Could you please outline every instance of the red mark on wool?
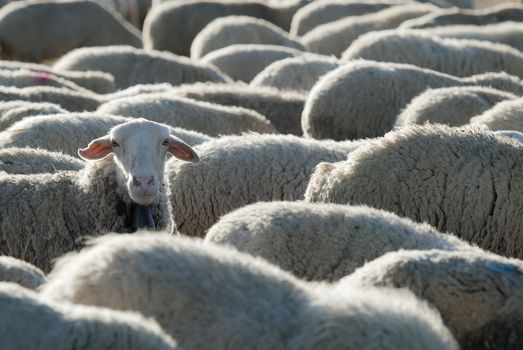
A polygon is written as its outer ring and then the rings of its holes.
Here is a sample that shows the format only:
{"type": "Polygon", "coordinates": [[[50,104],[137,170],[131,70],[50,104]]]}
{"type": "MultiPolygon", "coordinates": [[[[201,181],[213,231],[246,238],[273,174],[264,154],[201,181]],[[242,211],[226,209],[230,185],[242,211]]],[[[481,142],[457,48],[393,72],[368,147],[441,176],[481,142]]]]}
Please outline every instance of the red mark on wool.
{"type": "Polygon", "coordinates": [[[54,81],[54,75],[49,74],[44,72],[36,72],[33,74],[37,81],[42,84],[48,84],[54,81]]]}

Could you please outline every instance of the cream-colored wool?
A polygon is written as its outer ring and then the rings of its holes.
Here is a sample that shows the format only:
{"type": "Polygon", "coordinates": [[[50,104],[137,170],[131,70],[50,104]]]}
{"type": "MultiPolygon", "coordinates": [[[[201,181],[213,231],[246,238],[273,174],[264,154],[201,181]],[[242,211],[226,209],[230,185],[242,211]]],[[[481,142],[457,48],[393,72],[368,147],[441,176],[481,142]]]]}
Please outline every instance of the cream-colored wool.
{"type": "Polygon", "coordinates": [[[378,1],[374,0],[318,0],[311,2],[297,11],[293,17],[290,30],[291,35],[302,36],[309,32],[318,26],[344,18],[352,16],[360,16],[379,11],[404,2],[400,0],[382,0],[378,1]]]}
{"type": "Polygon", "coordinates": [[[150,208],[153,224],[156,229],[174,233],[176,229],[173,222],[168,197],[168,184],[164,179],[164,167],[167,151],[180,158],[180,154],[170,150],[174,142],[185,150],[181,154],[192,152],[194,162],[194,151],[187,145],[174,138],[167,126],[142,119],[130,121],[112,128],[106,136],[92,140],[86,148],[77,151],[83,156],[104,151],[97,161],[90,161],[81,171],[66,171],[50,174],[14,175],[0,173],[0,242],[0,254],[9,255],[31,262],[45,271],[49,270],[53,259],[80,247],[83,236],[97,236],[111,231],[118,232],[132,232],[134,228],[132,218],[133,206],[139,204],[150,208]],[[149,192],[143,192],[135,186],[137,176],[148,176],[152,179],[149,192]]]}
{"type": "Polygon", "coordinates": [[[26,148],[0,148],[0,171],[4,171],[11,174],[26,174],[49,173],[65,170],[79,170],[84,166],[84,162],[77,158],[58,152],[52,152],[42,149],[24,147],[26,148]]]}
{"type": "Polygon", "coordinates": [[[231,45],[240,44],[251,44],[274,45],[293,48],[304,51],[303,45],[284,30],[265,20],[258,18],[246,16],[226,16],[214,20],[207,25],[194,39],[191,45],[191,59],[199,59],[211,52],[231,45]]]}
{"type": "Polygon", "coordinates": [[[460,126],[468,124],[471,118],[488,110],[501,101],[512,100],[518,98],[515,94],[481,86],[461,86],[457,87],[431,89],[427,90],[413,99],[398,116],[395,125],[397,128],[411,124],[423,124],[427,122],[434,123],[445,124],[451,126],[460,126]]]}
{"type": "Polygon", "coordinates": [[[94,70],[106,72],[114,76],[116,89],[124,89],[139,84],[149,84],[166,82],[175,85],[202,81],[225,82],[229,79],[214,67],[196,62],[184,57],[180,57],[167,52],[149,51],[128,46],[101,46],[97,47],[82,48],[71,51],[59,59],[52,67],[57,70],[70,70],[85,71],[94,70]]]}
{"type": "Polygon", "coordinates": [[[216,66],[235,81],[242,81],[248,83],[260,72],[272,63],[285,58],[299,56],[304,53],[296,49],[272,45],[242,44],[236,44],[216,50],[203,57],[200,61],[207,64],[211,64],[216,66]]]}
{"type": "Polygon", "coordinates": [[[163,331],[156,322],[137,313],[111,310],[104,308],[76,305],[48,300],[29,290],[11,283],[0,283],[0,307],[3,315],[0,319],[0,337],[3,348],[11,350],[70,350],[80,347],[86,350],[173,350],[177,349],[175,341],[163,331]]]}
{"type": "Polygon", "coordinates": [[[27,262],[7,256],[0,256],[0,281],[5,282],[10,282],[15,283],[25,288],[36,290],[41,285],[47,280],[43,272],[35,266],[27,262]]]}
{"type": "Polygon", "coordinates": [[[417,67],[413,65],[367,61],[360,60],[348,63],[328,73],[317,82],[309,94],[302,115],[302,128],[305,135],[316,138],[324,138],[342,140],[381,136],[392,129],[400,112],[415,97],[425,90],[446,87],[479,85],[509,92],[519,95],[523,94],[523,82],[518,78],[502,73],[488,73],[465,78],[460,78],[434,71],[417,67]]]}
{"type": "Polygon", "coordinates": [[[190,98],[182,97],[167,91],[168,93],[148,94],[115,100],[101,105],[97,112],[102,114],[117,115],[136,118],[140,117],[178,127],[203,133],[210,136],[238,134],[249,131],[261,133],[276,133],[274,126],[266,117],[252,110],[235,106],[225,106],[203,101],[197,101],[190,98]]]}
{"type": "Polygon", "coordinates": [[[238,209],[223,216],[209,230],[204,239],[208,242],[226,244],[246,253],[263,258],[302,279],[320,281],[334,281],[350,274],[366,263],[388,252],[403,249],[413,249],[426,250],[431,249],[458,250],[477,249],[450,234],[442,234],[428,224],[417,224],[408,219],[399,217],[391,213],[363,206],[354,206],[334,204],[322,204],[284,201],[282,202],[259,202],[238,209]]]}
{"type": "Polygon", "coordinates": [[[191,44],[198,33],[209,23],[217,18],[235,15],[240,16],[249,16],[263,19],[272,23],[288,32],[293,15],[298,9],[307,4],[310,0],[284,0],[280,1],[240,0],[228,0],[224,1],[216,0],[174,2],[158,0],[157,5],[153,6],[144,23],[143,32],[144,48],[165,51],[169,51],[179,55],[189,56],[191,44]]]}
{"type": "Polygon", "coordinates": [[[457,345],[443,325],[439,315],[406,291],[398,292],[391,289],[359,289],[306,283],[264,261],[218,245],[205,244],[198,240],[159,234],[107,236],[96,241],[94,246],[60,260],[40,294],[46,298],[140,312],[157,320],[164,330],[176,339],[182,349],[208,349],[211,343],[213,349],[303,349],[375,349],[377,345],[382,349],[457,349],[457,345]]]}
{"type": "Polygon", "coordinates": [[[519,98],[517,99],[509,100],[498,103],[490,109],[485,111],[481,114],[470,119],[470,123],[473,125],[485,125],[492,130],[514,130],[523,132],[523,99],[519,98]]]}
{"type": "Polygon", "coordinates": [[[28,116],[41,115],[45,115],[67,113],[66,110],[55,104],[44,102],[32,102],[26,101],[15,100],[11,101],[4,101],[0,103],[0,132],[16,122],[28,116]]]}
{"type": "Polygon", "coordinates": [[[509,257],[523,257],[523,223],[518,219],[523,213],[520,197],[523,190],[523,164],[519,161],[523,147],[522,143],[510,138],[495,134],[483,128],[454,128],[436,124],[423,126],[415,125],[408,126],[366,143],[351,153],[347,160],[336,163],[322,163],[317,166],[306,191],[305,200],[311,202],[338,203],[369,206],[393,212],[400,216],[407,217],[417,222],[427,222],[442,232],[451,232],[466,241],[473,243],[486,250],[509,257]]]}
{"type": "Polygon", "coordinates": [[[42,103],[52,103],[59,106],[65,110],[74,112],[83,111],[91,111],[96,110],[100,103],[100,95],[90,92],[86,90],[82,91],[74,91],[66,88],[62,88],[43,86],[37,86],[21,88],[2,86],[0,86],[0,102],[17,101],[22,101],[42,103]]]}
{"type": "Polygon", "coordinates": [[[250,85],[257,87],[270,87],[280,89],[278,90],[292,91],[304,94],[308,94],[320,77],[340,66],[342,62],[336,58],[319,55],[306,54],[296,57],[288,58],[277,61],[271,64],[264,69],[251,81],[250,85]]]}
{"type": "Polygon", "coordinates": [[[453,8],[447,10],[443,10],[414,19],[406,21],[400,25],[400,28],[428,28],[441,26],[467,24],[480,26],[490,24],[508,21],[523,22],[523,5],[512,2],[505,1],[500,4],[482,9],[477,9],[473,10],[453,8]]]}
{"type": "Polygon", "coordinates": [[[15,71],[21,70],[33,72],[36,76],[40,76],[46,79],[48,75],[65,79],[73,82],[79,86],[100,94],[112,93],[115,90],[114,79],[110,74],[98,71],[73,71],[55,70],[44,64],[38,64],[15,61],[0,60],[0,70],[4,71],[8,70],[15,71]]]}
{"type": "Polygon", "coordinates": [[[40,62],[47,59],[55,59],[78,47],[112,45],[130,45],[136,47],[142,47],[141,33],[117,14],[109,11],[94,1],[76,0],[52,0],[36,1],[24,0],[10,3],[0,9],[0,27],[1,57],[4,59],[35,62],[40,62]]]}
{"type": "Polygon", "coordinates": [[[195,147],[200,157],[200,162],[196,164],[185,164],[176,160],[169,161],[167,165],[167,176],[170,182],[171,190],[170,198],[173,208],[173,216],[180,232],[192,236],[204,237],[206,231],[223,215],[242,206],[260,201],[302,200],[313,169],[321,161],[339,161],[347,158],[347,154],[364,142],[341,142],[308,140],[291,135],[268,135],[246,134],[241,136],[228,136],[210,141],[195,147]]]}
{"type": "MultiPolygon", "coordinates": [[[[101,113],[67,113],[65,114],[49,115],[29,117],[23,119],[0,133],[0,148],[13,147],[24,147],[41,148],[50,151],[59,152],[76,157],[78,148],[85,146],[93,139],[103,136],[113,127],[134,119],[118,116],[99,114],[101,113]]],[[[184,140],[191,145],[196,145],[213,139],[212,137],[193,131],[187,130],[180,128],[171,128],[171,133],[176,136],[184,140]]]]}
{"type": "Polygon", "coordinates": [[[465,77],[490,72],[505,72],[514,76],[523,77],[523,52],[506,45],[487,41],[436,37],[419,31],[383,31],[369,33],[356,40],[343,54],[342,58],[346,60],[363,59],[377,61],[410,64],[459,77],[465,77]]]}
{"type": "Polygon", "coordinates": [[[439,310],[444,321],[458,341],[462,350],[491,349],[517,349],[523,346],[523,279],[523,265],[520,260],[504,258],[494,254],[475,251],[449,251],[433,250],[431,251],[403,251],[389,253],[368,263],[353,274],[342,280],[340,284],[349,287],[355,285],[368,288],[377,286],[384,287],[407,288],[419,297],[428,301],[439,310]]]}
{"type": "Polygon", "coordinates": [[[377,12],[359,16],[346,17],[333,22],[327,23],[317,27],[301,37],[301,41],[308,51],[325,55],[333,55],[340,57],[345,50],[359,37],[366,33],[387,29],[391,29],[395,28],[405,20],[418,17],[436,11],[438,7],[428,4],[405,4],[391,7],[377,12]]]}
{"type": "Polygon", "coordinates": [[[193,99],[230,106],[238,106],[253,110],[261,114],[267,118],[279,133],[301,135],[301,116],[306,97],[303,94],[291,91],[282,91],[272,88],[267,87],[251,86],[239,83],[235,84],[195,83],[196,84],[184,85],[173,89],[168,92],[178,96],[184,96],[193,99]]]}

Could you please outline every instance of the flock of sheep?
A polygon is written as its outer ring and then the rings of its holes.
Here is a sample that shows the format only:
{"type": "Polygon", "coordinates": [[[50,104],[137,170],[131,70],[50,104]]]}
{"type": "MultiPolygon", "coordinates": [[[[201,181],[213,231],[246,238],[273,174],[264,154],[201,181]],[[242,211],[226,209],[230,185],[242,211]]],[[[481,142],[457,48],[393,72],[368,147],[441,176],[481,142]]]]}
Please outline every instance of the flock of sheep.
{"type": "Polygon", "coordinates": [[[512,2],[494,4],[476,0],[6,0],[0,9],[0,322],[0,349],[135,349],[522,349],[523,345],[523,91],[523,5],[512,2]]]}

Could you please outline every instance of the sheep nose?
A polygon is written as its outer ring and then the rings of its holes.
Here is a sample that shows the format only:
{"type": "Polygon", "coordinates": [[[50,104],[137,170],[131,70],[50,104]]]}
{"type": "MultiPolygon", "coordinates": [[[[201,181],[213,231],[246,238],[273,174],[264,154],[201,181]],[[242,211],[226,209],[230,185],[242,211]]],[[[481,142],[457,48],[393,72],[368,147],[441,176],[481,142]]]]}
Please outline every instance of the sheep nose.
{"type": "Polygon", "coordinates": [[[155,181],[154,180],[154,176],[137,177],[133,176],[132,178],[132,182],[133,186],[145,188],[149,187],[154,185],[155,181]]]}

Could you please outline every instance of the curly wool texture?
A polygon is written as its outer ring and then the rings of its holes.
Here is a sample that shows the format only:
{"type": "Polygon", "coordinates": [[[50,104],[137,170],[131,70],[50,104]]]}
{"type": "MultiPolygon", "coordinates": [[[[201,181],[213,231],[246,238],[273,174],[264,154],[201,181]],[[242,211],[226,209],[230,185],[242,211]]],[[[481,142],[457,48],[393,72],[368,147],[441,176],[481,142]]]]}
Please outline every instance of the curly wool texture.
{"type": "Polygon", "coordinates": [[[117,311],[96,307],[83,306],[56,302],[48,300],[29,290],[10,283],[0,283],[0,306],[4,314],[0,321],[2,345],[5,349],[16,350],[30,349],[39,350],[68,350],[80,347],[86,350],[146,350],[150,349],[167,350],[176,350],[176,342],[161,329],[156,322],[151,319],[147,319],[137,313],[117,311]]]}
{"type": "Polygon", "coordinates": [[[178,56],[165,52],[148,51],[127,46],[102,46],[98,47],[81,48],[71,51],[58,60],[52,67],[58,70],[75,70],[82,71],[97,70],[109,73],[114,76],[116,89],[122,89],[139,84],[149,84],[165,82],[176,85],[201,81],[228,82],[229,78],[212,66],[195,62],[187,58],[178,56]]]}
{"type": "Polygon", "coordinates": [[[339,349],[344,348],[373,349],[377,343],[383,349],[413,348],[428,349],[457,349],[451,335],[443,326],[439,315],[408,293],[369,288],[364,290],[306,283],[266,262],[224,247],[186,238],[158,234],[140,235],[109,235],[96,241],[96,246],[60,260],[42,291],[44,297],[57,300],[66,300],[75,303],[138,311],[147,316],[154,317],[167,332],[176,339],[183,349],[208,349],[210,343],[214,349],[256,348],[261,349],[339,349]]]}
{"type": "MultiPolygon", "coordinates": [[[[25,118],[0,133],[0,148],[13,147],[22,147],[41,148],[50,151],[61,152],[68,155],[76,157],[78,148],[83,147],[88,144],[91,140],[105,135],[112,127],[133,119],[124,117],[94,113],[69,113],[63,114],[44,116],[38,116],[25,118]]],[[[211,140],[211,137],[200,133],[180,128],[171,128],[171,133],[180,138],[192,146],[211,140]]]]}
{"type": "Polygon", "coordinates": [[[311,174],[318,163],[324,161],[339,161],[347,158],[347,154],[359,146],[363,142],[339,142],[309,140],[289,135],[248,135],[222,137],[195,147],[201,162],[188,166],[174,159],[167,163],[166,172],[170,182],[171,192],[170,198],[173,208],[173,216],[180,232],[192,236],[204,237],[206,231],[223,215],[233,210],[251,203],[261,201],[302,200],[311,174]]]}
{"type": "Polygon", "coordinates": [[[304,49],[303,45],[285,31],[273,24],[265,20],[258,18],[246,16],[228,16],[215,19],[206,26],[194,39],[191,45],[191,59],[199,59],[211,52],[235,44],[255,44],[274,45],[293,48],[303,51],[304,49]]]}
{"type": "Polygon", "coordinates": [[[44,86],[37,86],[21,88],[0,86],[0,102],[9,101],[47,102],[55,104],[68,111],[78,112],[81,111],[92,111],[97,109],[100,103],[99,95],[86,91],[74,91],[69,89],[44,86]]]}
{"type": "Polygon", "coordinates": [[[140,32],[120,16],[107,10],[96,2],[79,0],[68,1],[47,0],[43,1],[17,1],[4,6],[0,11],[0,25],[1,57],[5,59],[36,62],[59,57],[78,47],[111,45],[122,44],[141,48],[142,44],[140,32]]]}
{"type": "Polygon", "coordinates": [[[288,91],[283,92],[275,89],[263,87],[255,87],[243,84],[231,84],[197,83],[176,88],[168,92],[175,95],[184,96],[193,99],[231,106],[238,106],[253,110],[265,116],[279,133],[301,135],[302,133],[300,120],[306,97],[299,93],[288,91]]]}
{"type": "Polygon", "coordinates": [[[311,178],[305,197],[308,202],[320,202],[362,204],[390,211],[418,222],[427,222],[442,232],[452,232],[459,237],[484,249],[506,256],[523,257],[523,223],[518,219],[523,212],[523,208],[519,199],[523,190],[523,165],[520,161],[523,144],[515,140],[477,128],[451,128],[444,125],[428,125],[422,126],[412,125],[387,134],[383,137],[367,143],[351,153],[347,160],[337,163],[323,163],[318,166],[311,178]]]}
{"type": "Polygon", "coordinates": [[[275,128],[266,117],[252,110],[234,106],[225,106],[173,95],[172,93],[158,93],[119,99],[100,106],[98,113],[138,118],[141,117],[168,125],[196,131],[212,136],[239,134],[248,131],[263,133],[276,133],[275,128]]]}
{"type": "Polygon", "coordinates": [[[26,117],[36,115],[46,115],[67,113],[66,110],[55,104],[44,102],[34,102],[13,100],[13,101],[0,102],[0,132],[16,122],[26,117]]]}
{"type": "MultiPolygon", "coordinates": [[[[111,232],[132,232],[132,224],[130,218],[132,203],[125,186],[125,182],[113,160],[114,156],[110,155],[100,161],[89,163],[80,171],[66,171],[52,174],[12,175],[0,173],[0,203],[10,203],[0,206],[0,237],[4,243],[0,247],[0,253],[22,259],[37,266],[45,271],[49,271],[53,259],[82,246],[81,240],[83,236],[95,236],[111,232]]],[[[157,229],[164,229],[170,232],[176,232],[167,195],[167,185],[161,186],[158,198],[149,206],[157,229]]]]}
{"type": "Polygon", "coordinates": [[[458,341],[463,350],[484,349],[515,349],[523,347],[523,330],[521,326],[523,319],[523,266],[520,260],[504,258],[496,255],[469,251],[451,252],[434,250],[430,251],[404,251],[389,253],[368,263],[353,274],[342,280],[341,284],[356,285],[364,287],[379,286],[402,288],[407,288],[421,298],[428,301],[439,310],[444,321],[458,341]]]}
{"type": "Polygon", "coordinates": [[[325,55],[334,55],[339,57],[358,37],[366,33],[379,30],[395,28],[405,20],[418,17],[434,11],[438,9],[437,7],[429,4],[409,4],[395,6],[373,13],[360,16],[354,16],[343,18],[333,22],[327,23],[317,27],[306,34],[301,39],[302,43],[309,51],[325,55]]]}
{"type": "Polygon", "coordinates": [[[442,234],[427,224],[418,224],[390,213],[372,208],[333,204],[321,204],[297,202],[259,202],[241,208],[225,215],[210,228],[204,239],[209,242],[230,245],[240,251],[263,258],[302,279],[317,281],[334,281],[350,274],[366,263],[388,252],[403,249],[439,249],[450,250],[473,249],[469,244],[450,235],[442,234]]]}
{"type": "Polygon", "coordinates": [[[479,40],[470,40],[434,37],[428,34],[417,32],[386,31],[388,32],[373,32],[362,36],[349,47],[343,54],[342,58],[345,60],[364,59],[377,61],[410,64],[425,68],[460,77],[465,77],[490,72],[503,72],[523,78],[523,53],[518,50],[506,45],[479,40]]]}
{"type": "Polygon", "coordinates": [[[523,84],[519,78],[502,73],[490,73],[464,78],[460,78],[411,65],[392,63],[386,63],[360,60],[348,63],[320,78],[308,96],[302,116],[302,128],[305,135],[317,138],[326,138],[338,140],[354,139],[381,136],[392,129],[399,113],[413,98],[428,89],[457,86],[479,85],[493,88],[517,94],[523,94],[523,84]]]}
{"type": "Polygon", "coordinates": [[[409,28],[414,29],[453,25],[465,24],[482,26],[483,25],[508,21],[523,22],[523,5],[508,2],[495,6],[489,7],[484,9],[468,10],[459,9],[455,8],[436,12],[414,19],[407,21],[400,25],[400,28],[409,28]]]}
{"type": "Polygon", "coordinates": [[[372,1],[364,0],[360,1],[350,0],[330,0],[328,1],[314,1],[308,4],[297,11],[293,17],[290,30],[290,35],[302,36],[308,32],[321,25],[351,16],[359,16],[382,10],[401,3],[403,1],[393,0],[388,0],[372,1]]]}
{"type": "Polygon", "coordinates": [[[290,25],[293,15],[298,9],[307,4],[308,0],[289,0],[276,2],[233,0],[224,1],[214,0],[199,1],[167,2],[158,1],[157,5],[153,6],[144,23],[143,32],[144,48],[165,51],[169,51],[179,55],[189,56],[191,44],[198,33],[209,23],[217,18],[235,15],[249,16],[264,19],[287,31],[290,25]],[[178,33],[174,37],[172,33],[178,33]]]}
{"type": "Polygon", "coordinates": [[[6,71],[7,70],[16,71],[21,70],[33,72],[35,74],[41,74],[45,77],[46,74],[62,78],[71,81],[84,88],[100,94],[104,94],[112,92],[115,90],[114,79],[110,74],[98,71],[65,71],[53,69],[46,65],[42,64],[38,64],[15,61],[0,60],[0,70],[6,71]]]}
{"type": "Polygon", "coordinates": [[[60,152],[51,152],[42,149],[28,148],[0,148],[0,172],[4,171],[11,174],[25,174],[48,173],[53,173],[62,170],[79,170],[83,167],[85,163],[79,159],[64,154],[60,152]]]}
{"type": "Polygon", "coordinates": [[[397,128],[411,124],[423,124],[427,122],[434,123],[445,124],[451,126],[460,126],[468,124],[471,118],[484,112],[500,102],[518,98],[515,94],[510,93],[490,88],[478,86],[467,86],[463,87],[455,87],[435,89],[429,89],[414,98],[398,116],[395,125],[397,128]]]}
{"type": "Polygon", "coordinates": [[[208,64],[212,64],[216,66],[235,81],[242,81],[248,83],[260,72],[272,63],[285,58],[299,56],[304,53],[296,49],[272,45],[242,44],[237,44],[213,51],[201,59],[201,61],[208,64]],[[249,65],[244,63],[249,61],[249,65]]]}
{"type": "Polygon", "coordinates": [[[479,115],[470,119],[470,124],[475,125],[486,125],[491,130],[514,130],[523,132],[523,99],[518,98],[513,100],[504,101],[497,104],[490,109],[479,115]]]}
{"type": "MultiPolygon", "coordinates": [[[[38,268],[24,261],[7,256],[0,256],[0,281],[5,282],[10,282],[15,283],[25,288],[36,290],[40,285],[45,284],[46,278],[43,272],[38,268]]],[[[4,285],[1,282],[0,285],[4,285]]]]}
{"type": "Polygon", "coordinates": [[[270,87],[286,91],[295,91],[304,94],[308,94],[320,77],[340,66],[342,62],[335,58],[318,55],[306,54],[297,57],[287,58],[272,63],[255,76],[249,86],[262,87],[270,87]]]}

